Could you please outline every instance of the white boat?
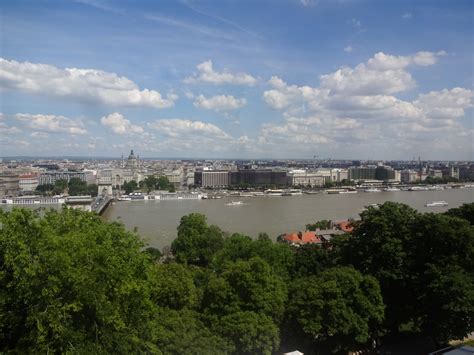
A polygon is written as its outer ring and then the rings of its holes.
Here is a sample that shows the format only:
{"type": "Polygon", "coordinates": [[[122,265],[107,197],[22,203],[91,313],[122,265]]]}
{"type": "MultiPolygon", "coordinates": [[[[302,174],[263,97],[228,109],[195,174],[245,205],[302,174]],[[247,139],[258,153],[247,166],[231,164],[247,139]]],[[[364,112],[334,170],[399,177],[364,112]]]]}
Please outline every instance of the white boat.
{"type": "Polygon", "coordinates": [[[236,206],[243,205],[243,202],[241,201],[232,201],[226,204],[228,206],[236,206]]]}
{"type": "Polygon", "coordinates": [[[372,188],[367,188],[369,189],[365,189],[364,192],[372,193],[373,192],[381,192],[381,191],[380,189],[372,188]]]}
{"type": "Polygon", "coordinates": [[[448,203],[445,201],[436,201],[429,203],[425,204],[426,207],[441,207],[448,206],[448,203]]]}
{"type": "Polygon", "coordinates": [[[393,187],[389,187],[385,189],[382,191],[389,192],[393,192],[402,191],[398,188],[393,187]]]}
{"type": "Polygon", "coordinates": [[[341,194],[355,194],[358,192],[355,190],[344,190],[339,193],[341,194]]]}

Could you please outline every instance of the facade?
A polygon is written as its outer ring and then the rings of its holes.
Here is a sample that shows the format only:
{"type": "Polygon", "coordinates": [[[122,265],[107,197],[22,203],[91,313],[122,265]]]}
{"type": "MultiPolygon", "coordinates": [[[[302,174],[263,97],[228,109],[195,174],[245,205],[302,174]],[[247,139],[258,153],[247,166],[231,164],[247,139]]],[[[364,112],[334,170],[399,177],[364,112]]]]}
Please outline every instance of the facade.
{"type": "Polygon", "coordinates": [[[278,171],[266,169],[244,169],[236,171],[230,171],[229,184],[232,186],[287,186],[288,184],[286,171],[278,171]]]}
{"type": "Polygon", "coordinates": [[[2,172],[4,173],[0,173],[0,196],[17,196],[18,194],[20,189],[19,184],[19,176],[15,174],[2,172]]]}
{"type": "Polygon", "coordinates": [[[178,170],[169,171],[164,173],[164,175],[169,181],[172,184],[177,188],[181,186],[183,181],[183,173],[182,169],[176,169],[178,170]]]}
{"type": "Polygon", "coordinates": [[[39,178],[38,173],[29,173],[25,174],[19,175],[19,188],[21,192],[30,192],[35,191],[37,187],[39,184],[39,178]]]}
{"type": "Polygon", "coordinates": [[[413,170],[405,170],[401,171],[401,181],[405,183],[411,183],[419,180],[419,173],[413,170]]]}
{"type": "Polygon", "coordinates": [[[302,186],[317,187],[324,186],[325,182],[325,177],[320,174],[316,172],[312,172],[304,170],[293,170],[287,173],[288,180],[288,184],[292,186],[302,186]]]}
{"type": "Polygon", "coordinates": [[[194,173],[194,182],[196,186],[205,187],[229,187],[229,171],[225,170],[224,171],[220,170],[205,170],[203,171],[198,171],[194,173]]]}
{"type": "Polygon", "coordinates": [[[64,180],[69,182],[71,178],[77,178],[82,181],[87,182],[91,179],[89,176],[94,174],[90,171],[84,172],[60,171],[48,171],[40,174],[38,180],[38,185],[52,184],[54,185],[56,181],[60,180],[64,180]]]}
{"type": "Polygon", "coordinates": [[[382,181],[390,180],[394,180],[395,178],[395,171],[391,167],[383,166],[377,166],[376,170],[375,171],[375,179],[378,180],[384,180],[382,181]]]}
{"type": "Polygon", "coordinates": [[[365,167],[350,167],[348,170],[348,179],[351,180],[376,180],[376,171],[377,167],[373,166],[367,166],[365,167]]]}
{"type": "Polygon", "coordinates": [[[135,156],[134,153],[133,149],[132,149],[128,158],[125,164],[125,168],[135,170],[139,168],[139,155],[135,156]]]}

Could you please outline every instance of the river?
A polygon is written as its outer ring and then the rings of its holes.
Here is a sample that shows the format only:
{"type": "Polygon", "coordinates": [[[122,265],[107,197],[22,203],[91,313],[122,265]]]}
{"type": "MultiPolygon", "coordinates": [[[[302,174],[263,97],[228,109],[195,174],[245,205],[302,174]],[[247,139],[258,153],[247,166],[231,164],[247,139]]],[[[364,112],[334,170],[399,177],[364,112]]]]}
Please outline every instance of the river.
{"type": "Polygon", "coordinates": [[[176,236],[176,229],[182,216],[194,212],[205,214],[210,224],[214,224],[229,232],[238,232],[254,237],[260,232],[265,232],[275,239],[277,235],[290,231],[296,231],[304,228],[305,224],[324,219],[339,220],[351,218],[358,218],[360,212],[369,204],[390,201],[405,203],[422,212],[443,212],[450,208],[457,207],[464,203],[474,202],[474,188],[469,188],[426,191],[408,191],[347,194],[324,194],[289,196],[269,196],[248,198],[230,197],[214,200],[181,200],[159,201],[120,201],[111,206],[104,212],[103,217],[110,221],[120,221],[129,229],[137,228],[140,235],[153,247],[160,248],[170,244],[176,236]],[[449,202],[449,207],[428,208],[423,205],[429,202],[442,200],[449,202]],[[242,201],[243,205],[228,206],[229,201],[242,201]]]}

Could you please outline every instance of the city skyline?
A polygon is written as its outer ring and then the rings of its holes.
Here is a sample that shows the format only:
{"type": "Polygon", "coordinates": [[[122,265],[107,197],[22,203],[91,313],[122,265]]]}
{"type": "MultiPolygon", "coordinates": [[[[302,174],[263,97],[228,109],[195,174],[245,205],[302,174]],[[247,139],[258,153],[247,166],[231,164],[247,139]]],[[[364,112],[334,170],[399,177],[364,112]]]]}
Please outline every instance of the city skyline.
{"type": "Polygon", "coordinates": [[[472,22],[473,4],[469,1],[408,2],[381,2],[356,0],[252,2],[250,10],[235,2],[139,2],[79,0],[67,3],[56,1],[2,3],[2,41],[0,65],[0,156],[57,156],[105,157],[126,154],[132,147],[144,158],[296,159],[327,158],[338,159],[406,160],[420,156],[425,160],[474,160],[472,45],[472,22]]]}

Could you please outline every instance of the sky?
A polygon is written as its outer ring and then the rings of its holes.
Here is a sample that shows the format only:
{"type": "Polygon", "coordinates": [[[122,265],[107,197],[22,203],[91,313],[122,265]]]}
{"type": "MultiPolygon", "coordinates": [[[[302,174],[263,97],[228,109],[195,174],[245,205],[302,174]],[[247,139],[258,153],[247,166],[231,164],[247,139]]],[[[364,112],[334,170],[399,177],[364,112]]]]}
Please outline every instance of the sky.
{"type": "Polygon", "coordinates": [[[72,1],[17,0],[0,2],[0,156],[62,156],[119,157],[132,149],[142,157],[210,158],[357,159],[409,160],[419,156],[427,160],[474,160],[474,2],[458,0],[416,1],[396,0],[290,0],[138,1],[78,0],[72,1]]]}

